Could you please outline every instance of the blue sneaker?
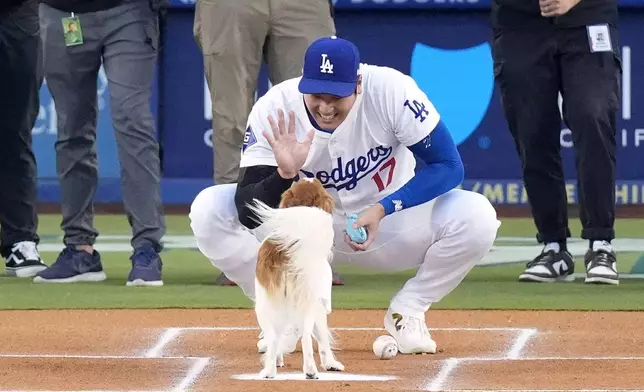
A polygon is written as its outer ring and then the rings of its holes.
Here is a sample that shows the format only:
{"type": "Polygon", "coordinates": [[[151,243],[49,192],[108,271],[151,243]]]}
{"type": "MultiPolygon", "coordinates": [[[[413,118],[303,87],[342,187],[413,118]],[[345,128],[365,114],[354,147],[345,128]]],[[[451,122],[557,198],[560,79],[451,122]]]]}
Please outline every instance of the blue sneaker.
{"type": "Polygon", "coordinates": [[[63,283],[86,282],[97,282],[106,280],[106,276],[103,270],[99,254],[95,249],[92,255],[83,250],[78,250],[73,246],[67,246],[59,255],[57,259],[51,266],[44,270],[37,273],[33,280],[36,283],[63,283]]]}
{"type": "Polygon", "coordinates": [[[136,249],[131,257],[132,264],[132,268],[126,284],[128,286],[163,286],[162,275],[162,269],[163,263],[158,253],[152,247],[141,247],[136,249]]]}

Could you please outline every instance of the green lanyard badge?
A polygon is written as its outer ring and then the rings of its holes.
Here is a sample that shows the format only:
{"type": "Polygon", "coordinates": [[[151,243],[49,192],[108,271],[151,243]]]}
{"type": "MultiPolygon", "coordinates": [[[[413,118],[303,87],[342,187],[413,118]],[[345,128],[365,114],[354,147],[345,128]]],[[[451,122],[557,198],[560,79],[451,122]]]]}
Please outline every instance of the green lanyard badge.
{"type": "Polygon", "coordinates": [[[78,16],[74,16],[74,13],[71,13],[71,16],[62,18],[63,32],[66,47],[67,46],[72,46],[79,45],[83,43],[83,37],[80,20],[78,16]]]}

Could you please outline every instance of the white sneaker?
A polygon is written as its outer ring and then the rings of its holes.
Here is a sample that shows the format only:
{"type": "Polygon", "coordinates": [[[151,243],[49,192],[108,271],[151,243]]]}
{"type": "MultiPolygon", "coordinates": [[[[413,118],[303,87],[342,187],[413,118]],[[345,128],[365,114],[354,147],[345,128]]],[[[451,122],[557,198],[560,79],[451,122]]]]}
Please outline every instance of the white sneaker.
{"type": "Polygon", "coordinates": [[[388,333],[397,341],[398,347],[398,351],[403,354],[407,354],[436,353],[437,346],[435,342],[432,338],[426,325],[424,319],[404,315],[394,312],[389,308],[384,320],[384,326],[388,333]]]}
{"type": "MultiPolygon", "coordinates": [[[[295,352],[300,336],[299,331],[294,327],[288,327],[283,333],[282,344],[284,348],[283,353],[288,354],[295,352]]],[[[259,335],[260,339],[257,344],[258,352],[261,354],[266,353],[268,344],[264,338],[264,333],[262,330],[259,335]]]]}
{"type": "Polygon", "coordinates": [[[12,245],[11,252],[6,258],[5,271],[8,276],[19,277],[32,277],[41,271],[47,269],[47,265],[44,264],[38,251],[35,242],[29,241],[22,241],[12,245]]]}

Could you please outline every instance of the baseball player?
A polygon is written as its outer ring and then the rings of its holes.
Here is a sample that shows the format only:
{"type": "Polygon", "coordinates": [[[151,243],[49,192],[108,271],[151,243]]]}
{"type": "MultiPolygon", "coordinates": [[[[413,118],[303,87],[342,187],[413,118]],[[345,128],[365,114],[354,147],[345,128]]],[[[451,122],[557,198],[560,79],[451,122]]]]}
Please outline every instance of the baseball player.
{"type": "MultiPolygon", "coordinates": [[[[195,198],[190,211],[191,226],[200,250],[219,269],[240,286],[249,298],[254,299],[254,274],[258,248],[265,235],[246,205],[256,198],[276,208],[282,193],[301,176],[318,178],[336,202],[334,263],[344,263],[390,271],[418,268],[417,272],[392,299],[384,320],[385,329],[397,340],[401,353],[433,353],[437,350],[425,322],[425,314],[431,305],[452,291],[491,248],[499,226],[495,210],[488,200],[478,193],[457,189],[464,176],[463,163],[449,132],[433,105],[410,77],[394,69],[360,63],[359,50],[349,41],[334,36],[318,39],[309,46],[305,54],[303,75],[276,85],[257,101],[250,114],[241,159],[239,183],[208,187],[195,198]],[[348,215],[359,215],[354,227],[366,228],[367,238],[362,244],[352,241],[345,231],[348,215]],[[425,162],[425,167],[415,174],[415,154],[425,162]]],[[[298,336],[295,328],[290,333],[293,351],[298,336]]]]}

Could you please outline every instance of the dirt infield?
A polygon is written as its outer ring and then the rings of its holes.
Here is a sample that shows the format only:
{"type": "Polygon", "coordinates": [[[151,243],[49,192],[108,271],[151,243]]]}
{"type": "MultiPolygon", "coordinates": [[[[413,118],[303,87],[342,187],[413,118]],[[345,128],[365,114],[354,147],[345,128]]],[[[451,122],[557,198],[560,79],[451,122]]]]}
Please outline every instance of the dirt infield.
{"type": "Polygon", "coordinates": [[[257,329],[252,311],[232,310],[112,310],[106,311],[3,311],[0,318],[0,390],[149,391],[208,391],[241,389],[246,392],[265,390],[268,385],[280,391],[316,391],[479,390],[605,390],[644,389],[644,334],[640,334],[639,327],[644,325],[644,313],[608,312],[586,312],[432,311],[428,312],[428,324],[439,347],[437,355],[399,356],[390,361],[377,360],[371,351],[372,341],[381,334],[383,311],[333,311],[329,324],[336,329],[341,349],[336,356],[347,367],[343,373],[322,373],[320,380],[303,381],[300,350],[286,358],[286,367],[278,370],[279,381],[253,381],[260,369],[259,356],[256,351],[257,329]]]}

